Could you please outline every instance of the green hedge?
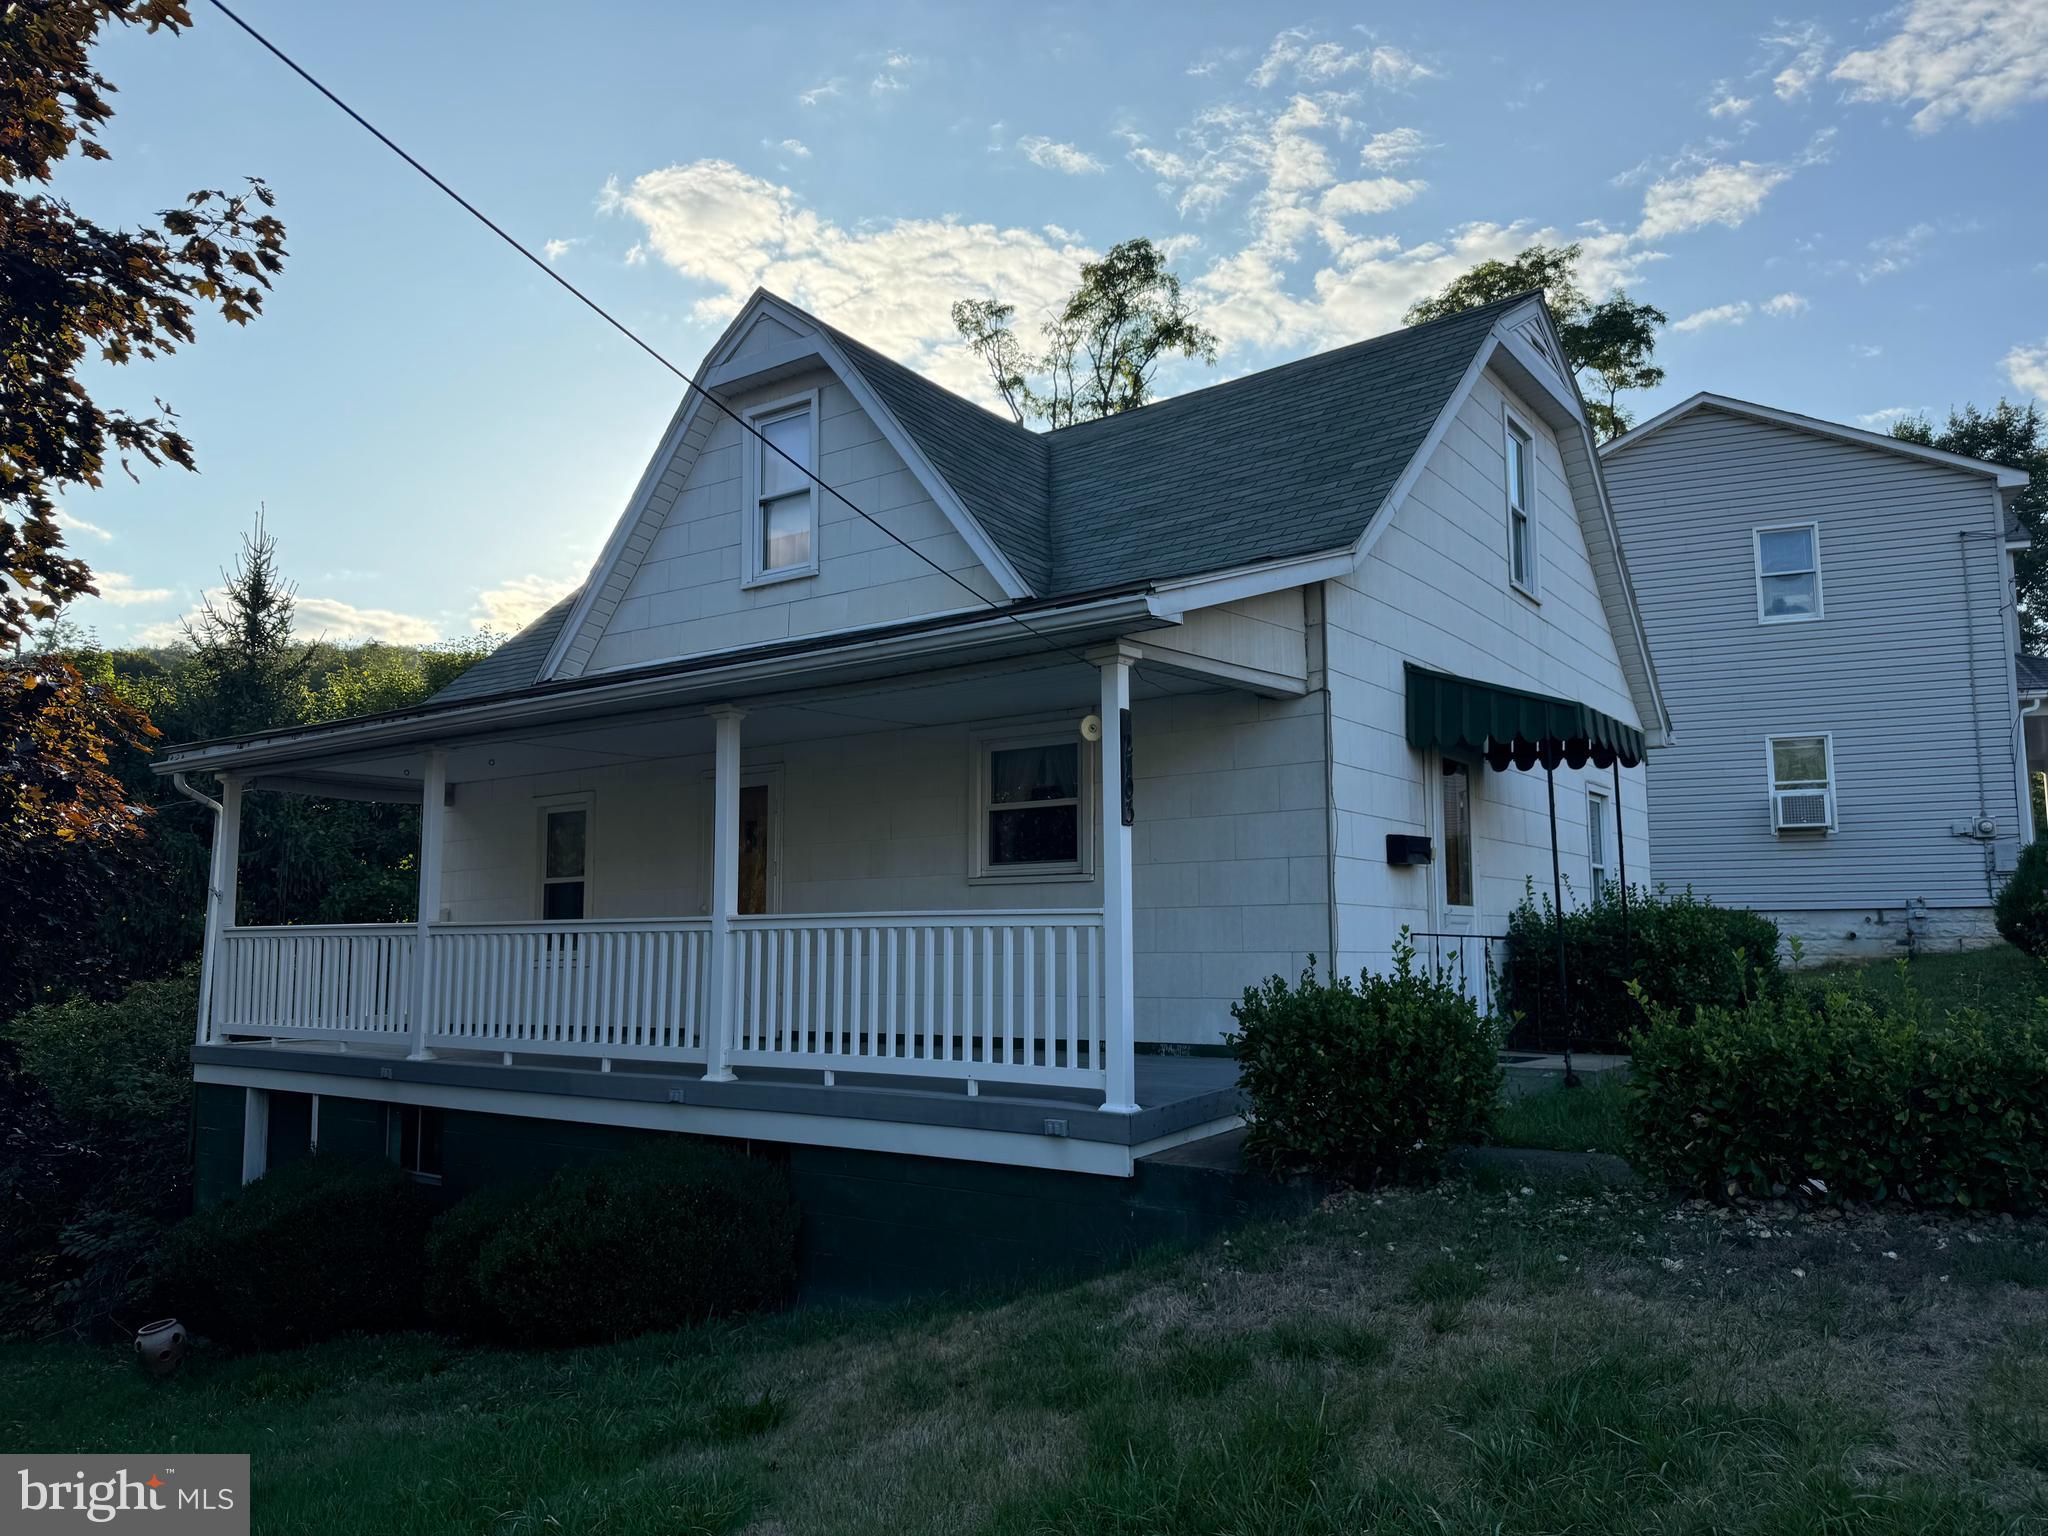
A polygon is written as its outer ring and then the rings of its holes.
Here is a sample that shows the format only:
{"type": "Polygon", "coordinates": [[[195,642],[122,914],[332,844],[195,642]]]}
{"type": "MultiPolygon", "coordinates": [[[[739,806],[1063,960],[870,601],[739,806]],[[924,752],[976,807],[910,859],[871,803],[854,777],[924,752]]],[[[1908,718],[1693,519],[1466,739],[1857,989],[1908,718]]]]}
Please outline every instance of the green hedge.
{"type": "Polygon", "coordinates": [[[777,1305],[793,1287],[798,1217],[783,1170],[773,1164],[666,1136],[613,1161],[563,1170],[530,1194],[472,1196],[442,1217],[430,1241],[429,1297],[441,1325],[482,1337],[526,1344],[573,1344],[621,1338],[777,1305]]]}
{"type": "Polygon", "coordinates": [[[2006,940],[2037,959],[2048,959],[2048,841],[2036,841],[2022,851],[2015,870],[1997,896],[1993,915],[1999,932],[2006,940]]]}
{"type": "Polygon", "coordinates": [[[1736,1005],[1782,985],[1777,925],[1752,911],[1717,906],[1687,890],[1676,894],[1663,887],[1630,886],[1625,928],[1618,887],[1611,883],[1597,902],[1565,911],[1566,997],[1558,997],[1554,908],[1548,893],[1539,897],[1531,886],[1509,921],[1509,963],[1500,982],[1506,1011],[1539,1028],[1546,1044],[1570,1038],[1580,1048],[1624,1048],[1646,1015],[1631,991],[1634,982],[1649,1003],[1678,1007],[1736,1005]]]}
{"type": "Polygon", "coordinates": [[[202,1336],[249,1348],[283,1348],[351,1331],[376,1331],[411,1325],[420,1319],[426,1233],[433,1209],[423,1188],[392,1164],[321,1155],[283,1165],[250,1184],[233,1198],[184,1221],[170,1232],[155,1271],[159,1304],[202,1336]]]}
{"type": "Polygon", "coordinates": [[[1276,975],[1232,1008],[1238,1029],[1227,1039],[1238,1055],[1241,1086],[1249,1101],[1247,1152],[1267,1167],[1282,1171],[1308,1169],[1363,1185],[1385,1176],[1428,1174],[1439,1168],[1450,1144],[1480,1137],[1489,1125],[1502,1080],[1499,1029],[1450,981],[1418,971],[1405,939],[1396,949],[1393,975],[1321,980],[1311,968],[1292,986],[1276,975]]]}
{"type": "Polygon", "coordinates": [[[1799,1192],[1834,1202],[1895,1199],[1922,1205],[2025,1211],[2039,1209],[2048,1180],[2048,1005],[1997,1021],[1970,1010],[1939,1017],[1914,995],[1889,1005],[1838,987],[1816,993],[1794,988],[1732,1008],[1705,1008],[1690,1016],[1660,1007],[1636,1041],[1629,1115],[1634,1160],[1681,1192],[1718,1199],[1799,1192]]]}

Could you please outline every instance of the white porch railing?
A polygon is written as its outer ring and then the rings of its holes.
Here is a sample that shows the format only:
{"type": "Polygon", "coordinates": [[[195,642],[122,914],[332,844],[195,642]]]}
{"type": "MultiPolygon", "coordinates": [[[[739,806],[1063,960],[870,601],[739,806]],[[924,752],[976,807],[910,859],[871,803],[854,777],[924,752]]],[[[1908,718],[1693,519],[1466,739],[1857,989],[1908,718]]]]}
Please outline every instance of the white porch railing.
{"type": "Polygon", "coordinates": [[[1047,910],[744,917],[732,919],[735,1012],[728,1055],[732,1063],[958,1079],[1105,1087],[1101,914],[1047,910]]]}
{"type": "Polygon", "coordinates": [[[732,1010],[717,1020],[711,1001],[711,926],[707,919],[599,920],[561,923],[437,924],[429,930],[423,1032],[414,1032],[416,926],[383,925],[225,929],[218,943],[204,1039],[275,1038],[613,1059],[706,1062],[707,1035],[723,1027],[730,1065],[1106,1089],[1103,923],[1099,911],[1060,910],[738,917],[731,920],[732,1010]]]}
{"type": "Polygon", "coordinates": [[[429,1047],[702,1061],[707,1016],[710,926],[706,919],[438,925],[431,930],[426,1043],[429,1047]]]}
{"type": "Polygon", "coordinates": [[[346,1042],[404,1044],[410,1037],[414,955],[418,930],[412,925],[326,925],[223,930],[215,956],[206,1032],[210,1040],[233,1034],[286,1038],[322,1038],[346,1042]]]}

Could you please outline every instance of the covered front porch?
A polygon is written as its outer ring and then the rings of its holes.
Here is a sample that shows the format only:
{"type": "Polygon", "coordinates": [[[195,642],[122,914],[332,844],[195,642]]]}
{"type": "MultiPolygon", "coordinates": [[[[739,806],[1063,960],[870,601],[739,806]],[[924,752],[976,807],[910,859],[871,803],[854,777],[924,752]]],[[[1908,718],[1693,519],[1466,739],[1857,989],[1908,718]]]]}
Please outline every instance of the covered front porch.
{"type": "Polygon", "coordinates": [[[220,809],[195,1060],[202,1081],[823,1144],[1128,1173],[1132,1158],[1237,1123],[1234,1062],[1139,1051],[1135,840],[1143,801],[1128,745],[1149,720],[1162,748],[1197,717],[1258,721],[1263,708],[1300,700],[1246,689],[1124,641],[819,688],[454,729],[423,717],[391,743],[281,742],[219,767],[220,809]],[[235,921],[242,807],[263,792],[393,799],[419,804],[418,914],[411,923],[251,927],[235,921]]]}

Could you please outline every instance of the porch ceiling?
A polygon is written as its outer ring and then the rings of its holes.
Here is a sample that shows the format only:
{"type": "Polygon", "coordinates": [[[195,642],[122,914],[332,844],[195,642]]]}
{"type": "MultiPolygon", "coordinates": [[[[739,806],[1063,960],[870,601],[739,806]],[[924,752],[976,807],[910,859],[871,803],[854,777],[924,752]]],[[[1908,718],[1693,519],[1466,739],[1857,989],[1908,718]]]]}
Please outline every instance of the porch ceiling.
{"type": "MultiPolygon", "coordinates": [[[[1072,713],[1078,719],[1098,707],[1099,681],[1095,667],[1061,654],[734,702],[748,708],[743,735],[747,750],[889,731],[1072,713]]],[[[448,741],[448,780],[452,784],[565,772],[637,762],[705,756],[713,752],[713,722],[701,704],[522,727],[448,741]]],[[[310,757],[299,755],[272,770],[253,768],[249,788],[352,798],[417,798],[423,773],[424,747],[410,744],[401,748],[310,757]]],[[[1141,662],[1132,671],[1133,700],[1218,691],[1216,683],[1141,662]]]]}

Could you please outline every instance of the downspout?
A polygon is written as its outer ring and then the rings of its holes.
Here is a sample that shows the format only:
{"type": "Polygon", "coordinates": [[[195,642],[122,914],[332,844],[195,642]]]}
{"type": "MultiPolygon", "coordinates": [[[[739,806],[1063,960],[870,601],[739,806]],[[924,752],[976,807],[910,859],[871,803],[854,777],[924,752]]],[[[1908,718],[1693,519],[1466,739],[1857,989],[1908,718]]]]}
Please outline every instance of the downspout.
{"type": "Polygon", "coordinates": [[[1969,560],[1969,541],[1973,538],[1993,537],[1987,533],[1963,530],[1957,535],[1963,582],[1967,664],[1969,672],[1969,705],[1973,734],[1978,800],[1977,817],[1968,835],[1982,842],[1987,899],[1995,902],[1997,895],[1995,824],[1990,815],[1984,753],[1973,592],[1969,560]]]}
{"type": "Polygon", "coordinates": [[[183,772],[172,774],[172,784],[179,793],[213,812],[213,835],[210,840],[202,963],[195,1037],[195,1045],[207,1044],[219,906],[221,893],[218,868],[224,810],[221,804],[192,787],[183,772]]]}

